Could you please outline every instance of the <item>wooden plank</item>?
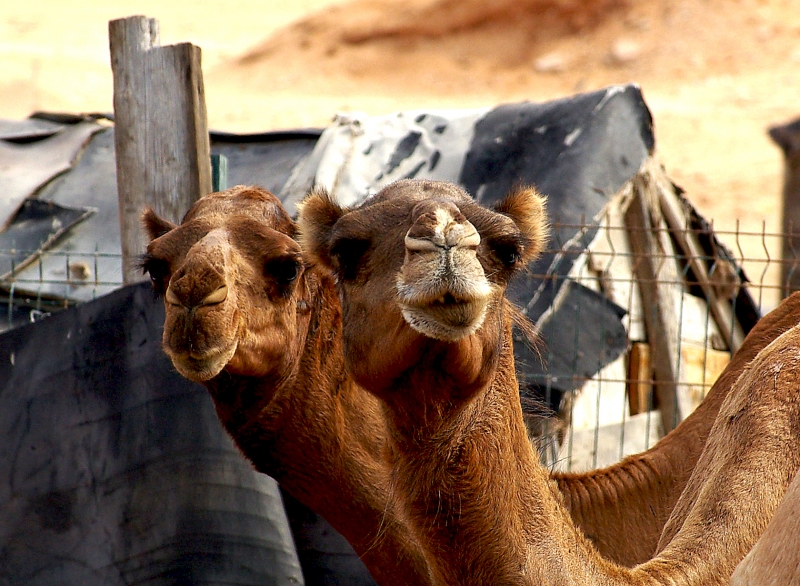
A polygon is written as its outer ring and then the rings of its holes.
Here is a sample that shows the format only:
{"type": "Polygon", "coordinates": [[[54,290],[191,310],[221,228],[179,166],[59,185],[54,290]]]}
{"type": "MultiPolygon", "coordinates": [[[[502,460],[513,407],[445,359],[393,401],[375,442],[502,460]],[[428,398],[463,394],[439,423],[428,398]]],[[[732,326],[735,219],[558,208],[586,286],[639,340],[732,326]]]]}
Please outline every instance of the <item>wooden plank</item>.
{"type": "Polygon", "coordinates": [[[210,151],[199,48],[187,43],[159,48],[158,22],[142,15],[110,21],[109,36],[114,84],[115,142],[124,282],[129,283],[142,278],[136,267],[136,259],[145,250],[146,240],[140,226],[140,216],[145,206],[150,205],[165,219],[178,223],[195,200],[211,191],[210,151]]]}
{"type": "Polygon", "coordinates": [[[691,397],[695,408],[701,403],[710,388],[730,361],[731,352],[716,350],[703,346],[684,342],[681,348],[682,362],[686,376],[684,382],[691,397]]]}
{"type": "Polygon", "coordinates": [[[630,415],[635,415],[646,412],[651,409],[651,393],[653,389],[652,361],[649,343],[641,342],[634,342],[628,354],[628,368],[626,384],[630,415]]]}
{"type": "Polygon", "coordinates": [[[657,195],[654,191],[651,174],[644,171],[633,178],[632,197],[624,216],[632,253],[633,272],[639,287],[648,339],[652,349],[655,392],[665,432],[671,431],[691,411],[691,400],[679,386],[680,375],[680,336],[681,312],[677,305],[682,297],[683,287],[663,220],[660,216],[657,195]]]}
{"type": "Polygon", "coordinates": [[[600,222],[598,235],[590,244],[588,250],[588,268],[596,274],[601,284],[602,292],[618,305],[624,308],[629,313],[623,320],[627,327],[629,340],[646,340],[645,328],[642,317],[641,297],[632,273],[630,248],[626,232],[621,208],[623,200],[629,201],[631,193],[631,184],[627,183],[608,205],[600,222]]]}
{"type": "Polygon", "coordinates": [[[211,191],[210,145],[201,68],[201,49],[189,43],[181,44],[155,48],[147,52],[145,83],[147,117],[145,121],[147,152],[146,176],[148,188],[148,196],[161,216],[178,224],[195,201],[211,191]]]}
{"type": "Polygon", "coordinates": [[[127,283],[134,282],[138,276],[133,271],[134,260],[146,245],[145,238],[141,231],[139,216],[147,201],[145,176],[146,152],[145,130],[139,121],[146,120],[146,110],[143,74],[146,51],[159,43],[158,21],[142,16],[126,18],[109,22],[109,39],[114,91],[113,100],[115,115],[115,148],[118,194],[119,203],[123,281],[127,283]]]}
{"type": "MultiPolygon", "coordinates": [[[[744,333],[734,314],[730,299],[721,299],[714,281],[709,274],[709,270],[703,260],[707,255],[700,245],[697,234],[687,229],[686,211],[668,180],[659,169],[655,172],[654,180],[659,196],[662,212],[675,239],[689,263],[707,300],[713,318],[732,354],[740,347],[744,339],[744,333]]],[[[714,259],[718,263],[729,262],[724,259],[714,259]]]]}

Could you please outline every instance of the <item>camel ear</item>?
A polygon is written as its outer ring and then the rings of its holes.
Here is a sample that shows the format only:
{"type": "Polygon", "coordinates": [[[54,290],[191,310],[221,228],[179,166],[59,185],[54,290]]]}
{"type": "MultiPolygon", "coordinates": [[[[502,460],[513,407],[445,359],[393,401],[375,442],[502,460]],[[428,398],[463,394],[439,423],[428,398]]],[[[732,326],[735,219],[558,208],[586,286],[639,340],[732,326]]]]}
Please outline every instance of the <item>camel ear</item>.
{"type": "Polygon", "coordinates": [[[330,251],[330,238],[333,227],[344,214],[344,210],[334,202],[327,191],[323,188],[314,188],[298,206],[299,240],[304,250],[312,261],[320,263],[329,267],[333,267],[330,251]]]}
{"type": "Polygon", "coordinates": [[[543,252],[548,242],[550,233],[546,210],[546,199],[534,187],[521,187],[515,189],[496,205],[494,210],[505,215],[513,220],[519,229],[525,243],[522,255],[523,266],[527,265],[543,252]]]}
{"type": "Polygon", "coordinates": [[[141,220],[143,226],[151,241],[152,241],[177,227],[172,223],[159,217],[152,208],[147,207],[142,215],[141,220]]]}

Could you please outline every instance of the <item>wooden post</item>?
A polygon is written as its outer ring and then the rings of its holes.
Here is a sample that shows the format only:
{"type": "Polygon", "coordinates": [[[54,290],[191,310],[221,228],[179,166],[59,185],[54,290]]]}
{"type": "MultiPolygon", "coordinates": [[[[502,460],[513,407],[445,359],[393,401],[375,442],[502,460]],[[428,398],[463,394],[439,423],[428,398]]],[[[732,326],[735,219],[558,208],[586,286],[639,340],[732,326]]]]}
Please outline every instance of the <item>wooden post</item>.
{"type": "Polygon", "coordinates": [[[660,214],[660,207],[652,176],[645,171],[633,178],[632,197],[624,216],[632,253],[633,270],[641,296],[646,331],[651,350],[655,392],[665,433],[674,429],[691,410],[691,401],[686,392],[678,384],[680,377],[680,311],[676,304],[680,302],[684,287],[682,279],[677,270],[664,221],[660,214]]]}
{"type": "Polygon", "coordinates": [[[134,16],[109,22],[110,51],[114,85],[115,135],[116,159],[124,282],[129,283],[142,279],[136,267],[137,258],[145,251],[146,240],[140,224],[140,217],[144,208],[151,205],[160,216],[177,224],[196,200],[211,191],[210,147],[201,66],[201,49],[189,43],[159,47],[158,21],[141,16],[134,16]]]}
{"type": "MultiPolygon", "coordinates": [[[[730,350],[731,355],[737,351],[744,341],[744,333],[735,315],[731,302],[736,296],[741,285],[738,275],[731,269],[731,274],[735,292],[731,298],[725,299],[718,294],[719,287],[715,287],[703,259],[706,255],[703,251],[696,233],[689,230],[687,226],[686,211],[665,175],[658,173],[654,180],[661,204],[661,210],[674,237],[691,267],[706,298],[712,316],[730,350]]],[[[719,266],[730,262],[721,258],[715,258],[714,262],[719,266]]]]}
{"type": "Polygon", "coordinates": [[[787,296],[794,291],[800,290],[800,118],[784,125],[769,128],[768,133],[775,143],[781,148],[784,155],[784,176],[782,209],[783,215],[782,229],[783,235],[781,274],[781,285],[783,296],[787,296]]]}
{"type": "Polygon", "coordinates": [[[629,412],[631,416],[646,412],[651,409],[651,393],[653,388],[651,354],[649,344],[645,342],[633,342],[628,356],[627,391],[629,403],[629,412]]]}

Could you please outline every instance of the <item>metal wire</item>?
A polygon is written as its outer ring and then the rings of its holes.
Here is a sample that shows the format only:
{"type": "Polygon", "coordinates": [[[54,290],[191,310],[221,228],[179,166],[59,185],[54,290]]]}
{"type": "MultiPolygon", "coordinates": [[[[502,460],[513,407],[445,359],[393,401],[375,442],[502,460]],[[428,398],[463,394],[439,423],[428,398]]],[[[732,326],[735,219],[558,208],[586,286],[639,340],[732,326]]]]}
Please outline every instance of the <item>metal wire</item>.
{"type": "MultiPolygon", "coordinates": [[[[546,422],[540,432],[558,439],[542,443],[543,460],[561,469],[583,469],[609,464],[634,451],[648,448],[662,434],[653,378],[631,377],[623,361],[604,365],[598,360],[598,372],[589,378],[573,372],[569,381],[555,381],[549,373],[535,381],[549,402],[555,389],[567,386],[575,390],[557,420],[546,422]],[[632,414],[630,390],[643,383],[651,389],[643,413],[632,414]]],[[[94,251],[55,252],[0,250],[0,265],[8,268],[0,283],[0,301],[6,309],[6,320],[0,320],[0,329],[8,329],[47,317],[51,314],[106,293],[122,285],[122,260],[119,254],[94,251]],[[29,259],[21,268],[19,258],[29,259]]],[[[627,241],[628,233],[617,217],[607,216],[577,224],[554,222],[550,252],[568,258],[573,266],[568,275],[534,274],[530,276],[559,285],[564,280],[571,280],[605,295],[627,312],[622,321],[631,342],[642,341],[644,308],[639,293],[641,279],[632,277],[631,269],[619,270],[636,262],[629,247],[619,245],[627,241]],[[569,238],[570,233],[591,241],[586,250],[578,238],[569,238]]],[[[790,284],[780,282],[782,274],[791,276],[800,261],[792,247],[792,258],[782,258],[783,234],[767,232],[765,223],[760,231],[741,231],[738,222],[733,230],[688,229],[684,232],[709,239],[715,247],[699,259],[708,266],[708,281],[720,297],[734,303],[740,286],[747,290],[762,315],[775,308],[790,284]]],[[[680,314],[677,330],[679,351],[674,371],[681,374],[675,388],[700,401],[708,392],[730,352],[731,342],[720,333],[701,285],[683,251],[669,244],[681,235],[665,228],[652,237],[663,245],[663,253],[651,255],[654,265],[674,263],[676,279],[666,282],[683,293],[674,303],[680,314]]],[[[574,317],[579,325],[585,317],[580,306],[574,317]]],[[[574,341],[574,353],[578,352],[578,339],[574,341]]]]}
{"type": "MultiPolygon", "coordinates": [[[[546,454],[542,459],[553,467],[567,470],[591,468],[610,464],[629,454],[650,447],[663,433],[655,396],[653,376],[643,380],[630,376],[618,364],[605,366],[590,378],[574,374],[568,386],[577,389],[566,413],[559,414],[568,423],[554,461],[546,454]],[[649,408],[640,414],[631,414],[628,393],[641,382],[650,387],[649,408]]],[[[783,234],[768,232],[764,223],[761,231],[741,231],[738,222],[733,230],[685,230],[683,235],[705,235],[719,250],[709,251],[699,258],[708,266],[708,280],[718,296],[731,304],[735,317],[737,308],[737,294],[741,286],[749,293],[761,315],[767,313],[779,303],[800,260],[795,256],[782,259],[783,234]],[[785,283],[781,283],[781,274],[789,275],[785,283]]],[[[650,257],[656,266],[666,263],[677,263],[676,279],[658,282],[673,285],[683,293],[674,303],[680,315],[676,326],[678,351],[674,367],[679,376],[675,383],[678,394],[697,398],[693,406],[705,397],[730,355],[731,340],[722,335],[713,318],[710,300],[706,299],[686,257],[676,245],[650,257]],[[698,314],[693,322],[690,314],[698,314]]],[[[569,247],[563,237],[554,240],[556,245],[546,252],[568,256],[575,266],[568,276],[537,273],[533,277],[554,282],[564,279],[572,280],[609,295],[628,312],[623,321],[631,342],[637,341],[634,322],[640,318],[638,288],[644,281],[616,270],[621,260],[633,265],[635,255],[626,247],[619,247],[617,243],[626,241],[629,229],[605,217],[590,225],[553,223],[556,234],[584,233],[590,228],[601,226],[600,236],[592,243],[602,242],[602,246],[589,246],[592,263],[579,262],[587,252],[569,247]]],[[[682,235],[666,228],[654,232],[653,239],[664,242],[682,235]]],[[[537,383],[549,390],[553,382],[548,373],[537,383]]]]}

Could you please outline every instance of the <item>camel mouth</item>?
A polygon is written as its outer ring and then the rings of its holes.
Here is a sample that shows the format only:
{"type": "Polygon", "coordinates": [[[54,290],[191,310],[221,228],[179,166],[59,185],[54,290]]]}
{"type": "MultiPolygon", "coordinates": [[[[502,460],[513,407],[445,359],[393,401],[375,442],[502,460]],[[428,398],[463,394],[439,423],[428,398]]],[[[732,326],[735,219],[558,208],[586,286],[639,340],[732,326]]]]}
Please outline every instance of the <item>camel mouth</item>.
{"type": "Polygon", "coordinates": [[[216,349],[202,354],[192,353],[175,353],[166,348],[165,349],[178,373],[188,379],[200,383],[208,381],[218,375],[227,365],[233,357],[238,346],[234,343],[231,347],[223,349],[216,349]]]}
{"type": "Polygon", "coordinates": [[[409,282],[401,274],[396,283],[397,300],[405,321],[416,331],[428,337],[444,341],[456,341],[475,333],[483,323],[493,291],[492,285],[480,274],[472,278],[462,275],[449,274],[448,278],[442,278],[440,273],[409,282]]]}
{"type": "Polygon", "coordinates": [[[448,292],[423,302],[419,300],[412,303],[400,303],[400,308],[404,319],[412,329],[428,337],[443,341],[453,342],[473,334],[481,327],[485,318],[488,304],[488,299],[484,297],[476,298],[463,298],[448,292]]]}
{"type": "Polygon", "coordinates": [[[467,305],[473,303],[477,300],[464,299],[460,298],[449,292],[448,292],[430,301],[427,305],[434,308],[455,307],[467,305]]]}
{"type": "Polygon", "coordinates": [[[419,204],[415,210],[420,212],[405,235],[405,258],[395,281],[397,300],[404,318],[411,328],[428,337],[445,341],[457,341],[476,332],[483,325],[489,301],[494,295],[494,287],[487,278],[477,252],[481,239],[477,229],[466,219],[452,202],[431,201],[419,204]]]}

